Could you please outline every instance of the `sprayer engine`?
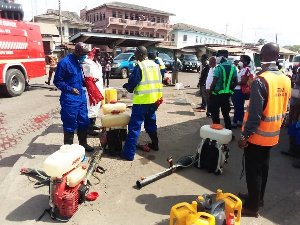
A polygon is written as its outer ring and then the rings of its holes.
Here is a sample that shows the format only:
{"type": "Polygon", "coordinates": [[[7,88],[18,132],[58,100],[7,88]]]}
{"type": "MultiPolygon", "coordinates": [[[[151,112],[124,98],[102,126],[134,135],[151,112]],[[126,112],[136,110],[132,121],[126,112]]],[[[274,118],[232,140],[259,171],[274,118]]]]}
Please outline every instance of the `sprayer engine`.
{"type": "Polygon", "coordinates": [[[50,186],[50,204],[52,208],[52,216],[56,219],[66,219],[72,217],[78,210],[81,203],[85,202],[86,196],[90,188],[81,181],[75,185],[70,184],[70,176],[74,176],[74,172],[79,169],[78,168],[65,174],[60,178],[56,178],[51,181],[50,186]]]}

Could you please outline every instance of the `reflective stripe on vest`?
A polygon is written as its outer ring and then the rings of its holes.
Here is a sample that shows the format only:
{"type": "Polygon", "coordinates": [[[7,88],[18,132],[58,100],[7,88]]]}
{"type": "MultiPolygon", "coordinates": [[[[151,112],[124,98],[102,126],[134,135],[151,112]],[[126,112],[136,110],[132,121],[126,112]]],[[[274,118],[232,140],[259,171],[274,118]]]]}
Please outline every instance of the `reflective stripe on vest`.
{"type": "Polygon", "coordinates": [[[160,57],[156,57],[155,60],[156,58],[159,62],[159,65],[160,69],[165,69],[165,65],[163,61],[160,57]]]}
{"type": "Polygon", "coordinates": [[[134,95],[133,104],[150,104],[154,103],[159,99],[162,97],[162,89],[161,74],[159,68],[157,64],[150,60],[145,60],[143,61],[138,63],[139,68],[140,67],[142,74],[142,78],[139,84],[135,87],[134,91],[134,95]]]}
{"type": "Polygon", "coordinates": [[[223,74],[223,90],[218,91],[218,93],[217,93],[213,91],[212,94],[216,95],[219,94],[224,94],[228,93],[232,94],[234,93],[231,89],[230,91],[230,86],[233,74],[235,67],[231,65],[231,68],[228,80],[227,81],[226,79],[226,73],[225,68],[221,65],[219,65],[222,70],[223,74]],[[226,80],[227,82],[227,83],[226,85],[226,80]]]}
{"type": "MultiPolygon", "coordinates": [[[[268,92],[268,101],[266,107],[263,112],[263,116],[261,118],[260,124],[254,134],[250,135],[248,142],[258,145],[263,146],[273,146],[277,144],[279,139],[280,130],[287,108],[288,103],[291,93],[291,84],[289,79],[284,74],[280,75],[275,74],[270,72],[265,72],[258,76],[263,78],[267,82],[268,92]]],[[[248,119],[248,106],[244,118],[244,123],[242,128],[242,132],[248,119]]],[[[249,106],[251,99],[250,97],[249,106]]]]}

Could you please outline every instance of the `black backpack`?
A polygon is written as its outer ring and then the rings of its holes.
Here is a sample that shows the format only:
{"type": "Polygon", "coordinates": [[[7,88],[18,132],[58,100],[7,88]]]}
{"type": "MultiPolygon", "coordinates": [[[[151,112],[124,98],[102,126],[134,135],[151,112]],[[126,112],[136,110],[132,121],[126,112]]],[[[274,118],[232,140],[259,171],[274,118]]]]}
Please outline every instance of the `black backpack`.
{"type": "Polygon", "coordinates": [[[200,147],[197,152],[196,157],[195,167],[208,170],[209,173],[213,173],[212,172],[216,175],[218,175],[222,173],[222,168],[226,160],[225,154],[223,150],[221,150],[216,140],[212,140],[208,138],[206,138],[204,142],[200,147]]]}

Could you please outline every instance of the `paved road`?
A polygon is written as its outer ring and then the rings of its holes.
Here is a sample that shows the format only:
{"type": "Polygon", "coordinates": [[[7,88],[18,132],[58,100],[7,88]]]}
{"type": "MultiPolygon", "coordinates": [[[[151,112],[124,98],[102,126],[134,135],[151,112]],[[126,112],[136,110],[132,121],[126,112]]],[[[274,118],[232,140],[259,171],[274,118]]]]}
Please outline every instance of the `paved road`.
{"type": "MultiPolygon", "coordinates": [[[[180,202],[190,202],[200,195],[207,193],[214,194],[219,187],[225,192],[237,193],[241,190],[246,190],[245,179],[239,180],[241,169],[242,150],[238,149],[236,141],[229,144],[231,155],[222,175],[218,176],[193,168],[184,169],[139,190],[135,188],[135,183],[140,177],[154,174],[168,167],[166,158],[172,155],[175,160],[185,155],[194,154],[200,141],[199,129],[202,125],[211,123],[210,119],[195,110],[201,101],[196,95],[197,91],[198,74],[192,72],[179,74],[180,82],[189,87],[184,90],[176,90],[172,87],[164,87],[164,102],[157,111],[158,125],[158,133],[160,141],[160,152],[144,152],[138,151],[133,162],[114,159],[104,155],[100,164],[107,170],[102,176],[99,184],[97,179],[93,179],[91,190],[99,192],[100,196],[95,202],[86,202],[85,206],[70,220],[69,224],[108,224],[135,224],[140,225],[157,224],[164,225],[169,224],[168,220],[171,207],[180,202]]],[[[25,167],[43,169],[43,162],[48,155],[58,150],[62,142],[62,130],[59,112],[59,92],[48,88],[43,84],[47,77],[32,80],[33,89],[16,98],[0,98],[0,130],[1,134],[0,143],[0,224],[36,224],[35,220],[40,216],[44,209],[48,208],[48,187],[34,188],[35,179],[20,175],[20,168],[25,167]]],[[[265,201],[265,205],[261,210],[261,215],[258,219],[242,217],[242,224],[262,224],[266,225],[277,224],[299,224],[300,218],[299,210],[300,206],[300,186],[299,171],[290,167],[293,159],[280,155],[279,150],[288,148],[288,140],[285,127],[281,136],[280,144],[272,150],[270,172],[265,201]]],[[[120,86],[127,80],[117,79],[111,79],[111,86],[120,86]]],[[[143,128],[138,142],[145,142],[149,140],[143,128]]],[[[99,138],[89,138],[87,142],[97,147],[99,143],[99,138]]],[[[46,214],[40,223],[45,224],[54,223],[46,214]]],[[[120,101],[130,104],[131,100],[123,97],[120,101]]],[[[240,130],[234,130],[234,134],[238,137],[240,130]]]]}

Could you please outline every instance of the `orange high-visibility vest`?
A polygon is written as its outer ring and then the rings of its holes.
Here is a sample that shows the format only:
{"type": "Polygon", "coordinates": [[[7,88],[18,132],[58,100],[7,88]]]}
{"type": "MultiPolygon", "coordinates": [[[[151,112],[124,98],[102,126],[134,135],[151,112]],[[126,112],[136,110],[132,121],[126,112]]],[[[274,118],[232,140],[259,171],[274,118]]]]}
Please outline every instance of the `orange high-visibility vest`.
{"type": "MultiPolygon", "coordinates": [[[[264,146],[273,146],[277,144],[279,139],[280,130],[285,114],[287,110],[288,102],[291,95],[291,83],[288,77],[283,74],[282,75],[278,75],[268,71],[263,73],[258,76],[264,78],[268,85],[268,101],[266,107],[263,112],[263,115],[261,119],[260,124],[258,128],[255,133],[251,135],[247,141],[253,144],[264,146]]],[[[248,117],[248,108],[247,109],[244,117],[244,121],[242,131],[244,131],[244,126],[247,121],[248,117]]],[[[250,105],[250,100],[248,106],[250,105]]]]}

